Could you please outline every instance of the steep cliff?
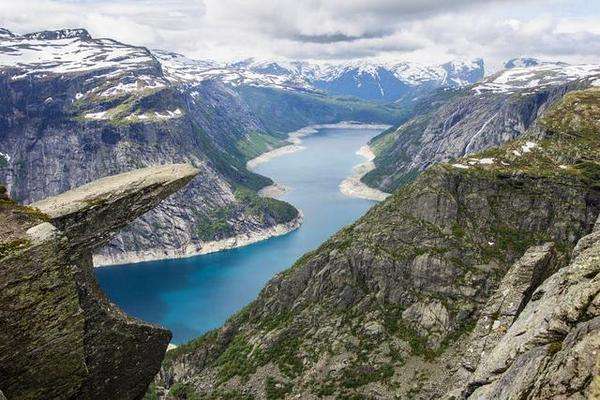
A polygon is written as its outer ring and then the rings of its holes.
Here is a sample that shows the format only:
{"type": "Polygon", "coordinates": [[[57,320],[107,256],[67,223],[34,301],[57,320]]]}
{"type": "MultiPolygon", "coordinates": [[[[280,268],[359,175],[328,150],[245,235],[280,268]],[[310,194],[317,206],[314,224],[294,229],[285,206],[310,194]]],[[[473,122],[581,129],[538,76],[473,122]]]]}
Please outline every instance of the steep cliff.
{"type": "Polygon", "coordinates": [[[42,200],[33,206],[22,206],[5,197],[0,200],[0,327],[0,390],[10,399],[140,399],[159,368],[171,336],[169,331],[129,317],[108,301],[97,285],[92,268],[92,252],[104,245],[126,224],[154,207],[165,198],[186,185],[198,174],[198,170],[185,163],[146,168],[102,179],[54,197],[42,200]]]}
{"type": "Polygon", "coordinates": [[[598,262],[592,245],[597,235],[583,237],[591,232],[600,212],[600,88],[568,94],[559,104],[549,109],[523,139],[446,164],[435,165],[314,251],[304,256],[290,269],[273,278],[255,301],[228,321],[223,327],[168,353],[154,392],[164,398],[189,398],[203,394],[208,398],[307,399],[428,399],[446,396],[481,398],[549,398],[553,396],[587,396],[597,386],[598,360],[597,304],[600,287],[597,277],[598,262]]]}
{"type": "Polygon", "coordinates": [[[600,65],[572,66],[560,63],[545,63],[507,69],[489,77],[472,86],[457,90],[446,90],[402,103],[412,112],[413,117],[395,129],[391,129],[372,140],[370,144],[377,156],[374,161],[376,168],[364,177],[362,181],[389,193],[414,179],[422,171],[434,163],[443,162],[498,145],[521,136],[531,127],[540,115],[567,92],[588,87],[600,79],[600,65]]]}
{"type": "Polygon", "coordinates": [[[93,39],[83,29],[1,37],[0,67],[0,181],[7,186],[13,198],[23,203],[29,203],[105,176],[153,164],[176,161],[190,163],[200,170],[200,177],[190,186],[132,224],[126,234],[118,235],[98,259],[107,262],[175,256],[204,251],[207,243],[227,237],[265,232],[280,224],[298,224],[298,213],[291,205],[271,199],[263,199],[256,195],[257,190],[271,183],[270,179],[249,172],[244,166],[248,159],[285,143],[285,134],[269,133],[236,92],[220,82],[196,80],[191,82],[178,80],[149,50],[106,39],[93,39]]]}

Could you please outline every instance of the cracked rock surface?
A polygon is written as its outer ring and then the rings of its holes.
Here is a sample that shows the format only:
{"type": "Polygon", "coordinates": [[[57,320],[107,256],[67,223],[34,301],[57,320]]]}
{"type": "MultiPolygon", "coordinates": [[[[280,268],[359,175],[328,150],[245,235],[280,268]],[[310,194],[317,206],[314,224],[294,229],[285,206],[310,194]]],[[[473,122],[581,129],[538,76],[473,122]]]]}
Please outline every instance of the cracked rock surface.
{"type": "Polygon", "coordinates": [[[106,243],[120,228],[152,208],[193,179],[198,170],[184,164],[150,167],[102,179],[85,186],[39,202],[33,207],[19,205],[7,199],[0,201],[0,221],[3,228],[0,240],[0,332],[0,388],[8,399],[142,399],[148,385],[158,370],[172,334],[164,329],[127,316],[105,297],[95,281],[91,255],[96,248],[106,243]]]}

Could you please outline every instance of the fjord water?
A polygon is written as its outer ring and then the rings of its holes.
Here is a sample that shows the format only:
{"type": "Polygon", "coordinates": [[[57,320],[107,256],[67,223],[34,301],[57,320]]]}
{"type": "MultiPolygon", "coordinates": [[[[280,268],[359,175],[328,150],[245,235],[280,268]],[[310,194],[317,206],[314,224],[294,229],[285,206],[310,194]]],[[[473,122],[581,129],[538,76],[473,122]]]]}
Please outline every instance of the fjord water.
{"type": "Polygon", "coordinates": [[[303,138],[304,150],[273,159],[257,167],[256,171],[291,189],[281,199],[289,202],[304,212],[304,224],[297,230],[289,234],[244,247],[211,254],[180,259],[155,261],[135,264],[97,268],[96,273],[100,285],[109,298],[130,315],[165,326],[173,332],[173,343],[178,344],[189,340],[211,329],[221,326],[226,319],[254,299],[270,278],[293,264],[301,255],[317,247],[340,228],[354,221],[373,205],[373,201],[346,197],[338,189],[340,182],[352,173],[353,166],[365,160],[355,152],[379,131],[372,129],[352,129],[335,128],[319,130],[316,134],[303,138]]]}

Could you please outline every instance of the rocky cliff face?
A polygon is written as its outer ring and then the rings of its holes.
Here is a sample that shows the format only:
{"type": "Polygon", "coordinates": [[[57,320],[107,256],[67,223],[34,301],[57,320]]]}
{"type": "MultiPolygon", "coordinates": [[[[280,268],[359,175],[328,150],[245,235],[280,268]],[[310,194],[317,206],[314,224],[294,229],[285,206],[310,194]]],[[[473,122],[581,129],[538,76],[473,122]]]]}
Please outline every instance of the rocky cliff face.
{"type": "Polygon", "coordinates": [[[600,80],[600,66],[594,65],[571,66],[559,63],[533,63],[525,61],[512,60],[511,68],[493,75],[466,89],[442,91],[405,104],[412,109],[415,116],[396,129],[391,130],[373,139],[371,145],[376,153],[375,164],[377,168],[365,176],[362,181],[389,193],[414,179],[422,171],[434,163],[443,162],[498,145],[523,135],[546,109],[570,91],[587,87],[600,80]]]}
{"type": "Polygon", "coordinates": [[[598,355],[597,305],[600,286],[597,279],[596,232],[590,235],[600,212],[599,176],[600,166],[600,89],[571,93],[547,112],[525,138],[446,164],[434,166],[317,249],[301,258],[291,269],[276,276],[253,303],[231,319],[223,327],[168,353],[154,393],[168,399],[201,395],[217,399],[318,399],[475,398],[584,398],[597,389],[598,355]]]}
{"type": "Polygon", "coordinates": [[[393,107],[377,108],[372,104],[353,99],[331,99],[321,93],[278,84],[267,76],[264,81],[256,82],[225,78],[212,63],[120,43],[109,39],[94,39],[85,30],[75,29],[16,35],[4,30],[0,36],[0,182],[7,186],[13,198],[27,204],[105,176],[157,163],[188,162],[200,170],[200,176],[190,186],[132,224],[125,234],[118,235],[95,259],[102,263],[109,263],[182,256],[217,249],[216,241],[248,242],[252,239],[289,231],[301,223],[297,210],[285,203],[257,196],[256,191],[272,183],[270,179],[252,173],[244,166],[249,159],[286,143],[286,132],[311,124],[356,120],[371,122],[397,123],[400,111],[393,107]]]}
{"type": "Polygon", "coordinates": [[[92,269],[92,253],[111,239],[121,227],[154,207],[165,198],[190,182],[199,171],[184,163],[146,168],[102,179],[54,197],[35,203],[35,207],[21,206],[6,198],[0,200],[0,319],[0,388],[9,399],[141,399],[154,375],[158,370],[171,336],[169,331],[129,317],[108,301],[97,286],[92,269]]]}
{"type": "Polygon", "coordinates": [[[0,179],[8,188],[12,197],[24,203],[29,203],[105,176],[156,163],[173,162],[189,162],[199,169],[201,178],[131,226],[126,234],[118,236],[103,252],[102,261],[123,261],[142,258],[158,258],[202,251],[206,243],[240,234],[251,235],[297,219],[298,212],[285,203],[259,198],[254,192],[272,181],[245,170],[245,160],[284,143],[283,135],[266,133],[265,128],[233,90],[220,83],[208,81],[181,82],[165,72],[165,68],[147,49],[127,45],[107,39],[92,39],[85,31],[72,30],[3,37],[0,61],[0,179]]]}

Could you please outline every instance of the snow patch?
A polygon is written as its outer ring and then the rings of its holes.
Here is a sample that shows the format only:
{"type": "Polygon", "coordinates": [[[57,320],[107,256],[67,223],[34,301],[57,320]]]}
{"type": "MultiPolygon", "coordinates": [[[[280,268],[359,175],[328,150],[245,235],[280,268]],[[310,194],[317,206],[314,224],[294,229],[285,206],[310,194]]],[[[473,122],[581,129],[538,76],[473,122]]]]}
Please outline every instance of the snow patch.
{"type": "Polygon", "coordinates": [[[537,146],[537,144],[533,142],[528,141],[522,146],[521,147],[521,151],[524,153],[528,153],[537,146]]]}
{"type": "Polygon", "coordinates": [[[494,158],[482,158],[484,159],[479,159],[478,162],[480,164],[487,165],[494,164],[494,158]]]}
{"type": "MultiPolygon", "coordinates": [[[[600,65],[593,64],[569,65],[562,63],[547,63],[526,67],[518,67],[505,70],[498,73],[490,77],[475,85],[472,90],[478,94],[485,93],[511,93],[519,91],[528,90],[534,91],[542,88],[560,85],[569,82],[581,79],[592,78],[600,76],[600,65]]],[[[592,84],[593,85],[600,79],[595,79],[592,84]]]]}
{"type": "Polygon", "coordinates": [[[100,112],[92,113],[88,113],[84,115],[84,118],[94,120],[104,120],[109,119],[108,114],[107,116],[107,111],[102,111],[100,112]]]}
{"type": "Polygon", "coordinates": [[[450,165],[454,166],[453,167],[461,169],[468,169],[471,168],[467,165],[462,164],[458,163],[455,163],[450,165]]]}

